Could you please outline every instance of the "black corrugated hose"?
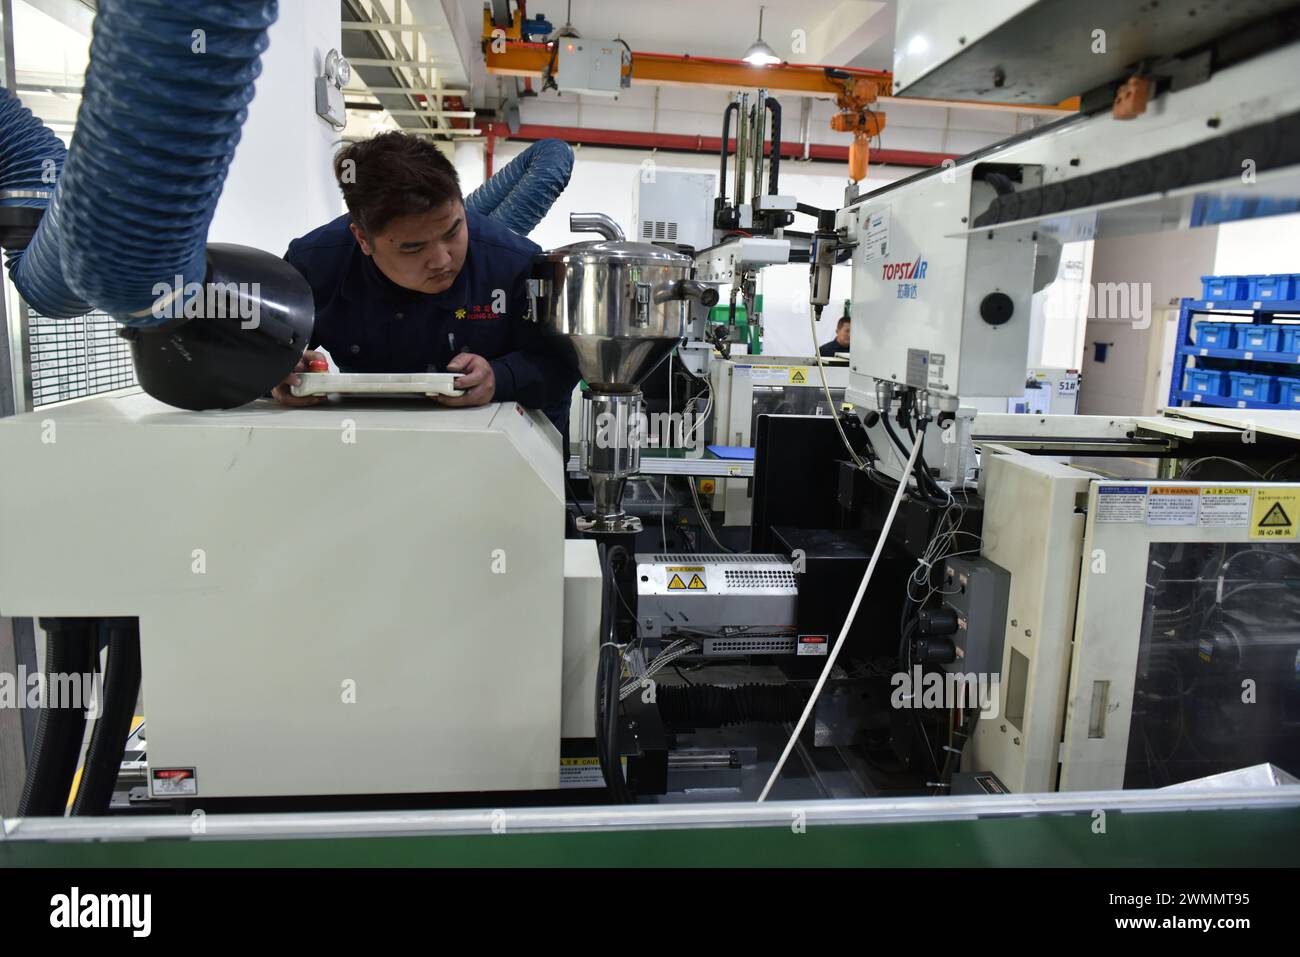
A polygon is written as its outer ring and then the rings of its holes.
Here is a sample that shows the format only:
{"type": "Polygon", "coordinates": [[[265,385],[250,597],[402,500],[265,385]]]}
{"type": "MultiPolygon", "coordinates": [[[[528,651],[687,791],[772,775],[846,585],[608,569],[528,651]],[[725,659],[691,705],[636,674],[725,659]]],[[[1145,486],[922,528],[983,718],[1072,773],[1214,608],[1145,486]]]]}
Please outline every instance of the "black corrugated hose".
{"type": "Polygon", "coordinates": [[[85,768],[71,813],[77,816],[91,816],[107,814],[119,772],[139,692],[141,676],[139,628],[137,619],[113,619],[108,624],[108,654],[100,713],[95,722],[85,761],[85,768]]]}
{"type": "Polygon", "coordinates": [[[47,635],[45,663],[46,699],[42,708],[18,811],[19,816],[63,816],[75,774],[86,723],[85,701],[82,707],[56,707],[65,703],[52,698],[59,676],[75,676],[80,687],[80,676],[90,673],[97,648],[98,620],[82,618],[56,619],[42,619],[41,624],[47,635]]]}
{"type": "Polygon", "coordinates": [[[595,736],[598,758],[606,785],[615,803],[632,803],[632,796],[622,772],[622,764],[618,746],[619,691],[621,675],[621,656],[617,646],[617,592],[616,567],[628,558],[628,553],[621,545],[607,549],[601,544],[600,552],[603,580],[600,640],[596,686],[596,721],[595,736]]]}

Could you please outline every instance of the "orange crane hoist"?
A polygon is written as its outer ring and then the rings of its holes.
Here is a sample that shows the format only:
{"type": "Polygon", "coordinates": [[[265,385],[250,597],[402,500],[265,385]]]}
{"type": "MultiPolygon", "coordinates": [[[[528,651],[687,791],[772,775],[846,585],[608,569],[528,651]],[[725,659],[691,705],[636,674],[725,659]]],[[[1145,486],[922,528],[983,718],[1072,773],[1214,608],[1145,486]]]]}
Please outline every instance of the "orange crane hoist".
{"type": "Polygon", "coordinates": [[[860,77],[845,79],[843,92],[837,95],[836,101],[841,111],[831,118],[831,126],[834,131],[851,133],[855,136],[849,152],[849,176],[852,181],[859,182],[866,176],[869,162],[869,140],[885,127],[886,115],[869,108],[877,100],[877,88],[875,83],[869,79],[860,77]]]}

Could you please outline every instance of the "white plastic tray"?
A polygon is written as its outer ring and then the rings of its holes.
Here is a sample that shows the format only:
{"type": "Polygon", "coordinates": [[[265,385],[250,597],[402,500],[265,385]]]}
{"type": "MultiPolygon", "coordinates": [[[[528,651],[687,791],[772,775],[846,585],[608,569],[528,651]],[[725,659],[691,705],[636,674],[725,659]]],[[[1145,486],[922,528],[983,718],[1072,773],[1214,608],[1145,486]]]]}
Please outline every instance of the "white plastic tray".
{"type": "Polygon", "coordinates": [[[388,395],[461,396],[465,392],[452,387],[458,373],[300,373],[300,383],[291,387],[293,396],[303,396],[337,394],[368,395],[388,395]]]}

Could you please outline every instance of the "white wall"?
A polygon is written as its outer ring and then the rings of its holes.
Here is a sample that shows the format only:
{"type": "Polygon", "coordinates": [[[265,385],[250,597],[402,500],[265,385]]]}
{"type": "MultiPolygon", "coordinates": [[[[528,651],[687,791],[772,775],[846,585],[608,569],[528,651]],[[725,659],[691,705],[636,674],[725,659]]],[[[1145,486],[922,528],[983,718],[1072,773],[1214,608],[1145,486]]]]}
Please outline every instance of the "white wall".
{"type": "Polygon", "coordinates": [[[343,207],[330,162],[339,144],[337,132],[315,113],[314,82],[327,51],[340,45],[341,27],[336,3],[280,3],[279,18],[270,31],[270,46],[262,58],[262,70],[237,149],[209,232],[208,241],[239,243],[282,255],[291,240],[341,214],[343,207]]]}
{"type": "Polygon", "coordinates": [[[1212,274],[1223,275],[1286,273],[1300,273],[1300,213],[1296,213],[1221,224],[1218,228],[1218,241],[1212,274]]]}
{"type": "MultiPolygon", "coordinates": [[[[630,235],[633,223],[636,189],[645,161],[653,161],[657,170],[718,173],[718,162],[715,156],[577,146],[575,164],[569,186],[529,238],[548,249],[593,237],[568,231],[569,212],[602,212],[614,218],[630,235]]],[[[807,312],[808,267],[804,265],[768,267],[760,272],[760,291],[764,297],[765,353],[781,355],[809,355],[812,345],[807,312]]],[[[782,162],[780,190],[813,205],[832,208],[842,207],[846,170],[840,163],[797,163],[787,160],[782,162]]],[[[832,285],[832,302],[818,328],[818,343],[832,339],[842,300],[850,295],[850,273],[848,265],[836,267],[832,285]]],[[[481,153],[474,155],[475,144],[460,144],[455,159],[466,194],[482,181],[481,153]]],[[[899,168],[873,167],[863,188],[876,188],[913,171],[899,168]]],[[[498,170],[527,147],[526,142],[498,142],[493,161],[498,170]]],[[[810,230],[814,224],[808,217],[798,216],[793,229],[810,230]]]]}
{"type": "Polygon", "coordinates": [[[1215,226],[1177,231],[1167,231],[1097,240],[1094,245],[1091,280],[1094,289],[1105,283],[1150,283],[1152,312],[1149,326],[1141,328],[1130,319],[1090,318],[1087,325],[1080,389],[1079,411],[1084,414],[1152,414],[1167,403],[1167,393],[1158,393],[1162,358],[1167,354],[1167,324],[1163,307],[1183,297],[1199,293],[1201,275],[1211,273],[1218,237],[1215,226]],[[1096,362],[1095,343],[1109,343],[1105,362],[1096,362]]]}

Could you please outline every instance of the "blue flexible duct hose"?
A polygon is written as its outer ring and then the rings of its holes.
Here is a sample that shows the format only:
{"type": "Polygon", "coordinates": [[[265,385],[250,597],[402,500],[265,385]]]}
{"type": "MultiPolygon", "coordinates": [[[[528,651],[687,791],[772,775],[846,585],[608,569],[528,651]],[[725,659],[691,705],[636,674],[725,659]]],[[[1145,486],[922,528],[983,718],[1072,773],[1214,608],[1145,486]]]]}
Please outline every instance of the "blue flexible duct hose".
{"type": "Polygon", "coordinates": [[[546,214],[569,181],[574,162],[573,150],[566,142],[556,139],[544,139],[535,142],[468,196],[464,202],[468,209],[498,220],[520,235],[526,236],[546,214]]]}
{"type": "Polygon", "coordinates": [[[100,0],[94,27],[90,61],[74,141],[53,201],[22,261],[20,290],[34,307],[53,316],[68,303],[68,291],[129,325],[148,326],[167,321],[164,315],[155,316],[156,284],[202,282],[206,274],[206,236],[260,69],[260,55],[268,45],[267,30],[278,14],[276,0],[100,0]]]}
{"type": "MultiPolygon", "coordinates": [[[[66,160],[67,151],[62,142],[31,113],[8,88],[0,88],[0,205],[47,208],[42,223],[58,219],[59,209],[50,205],[66,160]]],[[[6,250],[5,260],[12,279],[24,298],[42,314],[58,318],[70,318],[89,312],[92,307],[75,295],[64,280],[58,237],[58,227],[52,224],[39,229],[26,249],[6,250]]]]}

